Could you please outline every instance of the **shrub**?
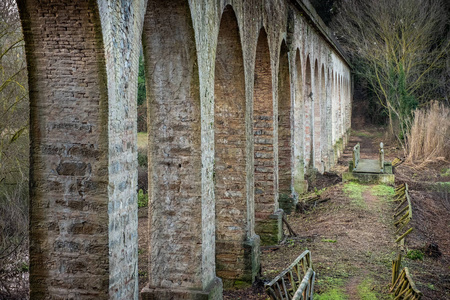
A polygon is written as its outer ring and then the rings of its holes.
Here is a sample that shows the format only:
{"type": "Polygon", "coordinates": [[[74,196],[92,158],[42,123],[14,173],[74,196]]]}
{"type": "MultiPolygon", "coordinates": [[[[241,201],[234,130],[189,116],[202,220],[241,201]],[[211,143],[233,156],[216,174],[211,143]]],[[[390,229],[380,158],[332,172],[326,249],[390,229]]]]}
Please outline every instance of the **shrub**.
{"type": "Polygon", "coordinates": [[[147,207],[148,205],[148,194],[144,193],[144,192],[141,188],[138,193],[138,206],[139,208],[143,207],[147,207]]]}

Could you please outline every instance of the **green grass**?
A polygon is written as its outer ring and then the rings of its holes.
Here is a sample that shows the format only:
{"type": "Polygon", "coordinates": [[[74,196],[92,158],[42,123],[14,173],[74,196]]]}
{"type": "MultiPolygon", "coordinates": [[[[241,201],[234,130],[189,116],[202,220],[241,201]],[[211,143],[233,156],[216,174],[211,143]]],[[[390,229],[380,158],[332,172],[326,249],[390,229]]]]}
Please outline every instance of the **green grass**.
{"type": "Polygon", "coordinates": [[[329,290],[324,293],[320,294],[316,294],[314,295],[314,299],[319,300],[344,300],[348,299],[347,295],[344,294],[341,288],[334,288],[329,290]]]}
{"type": "Polygon", "coordinates": [[[393,187],[385,185],[376,185],[372,187],[371,191],[372,195],[376,196],[382,199],[389,200],[391,200],[394,195],[395,192],[393,187]]]}
{"type": "Polygon", "coordinates": [[[357,288],[358,294],[361,300],[376,300],[380,298],[378,296],[377,298],[377,293],[373,291],[375,287],[371,278],[367,278],[361,282],[358,286],[357,288]]]}
{"type": "Polygon", "coordinates": [[[328,239],[322,239],[321,241],[323,242],[336,243],[337,241],[338,240],[328,239]]]}
{"type": "Polygon", "coordinates": [[[365,208],[367,206],[364,200],[363,195],[364,191],[366,191],[368,187],[354,182],[350,182],[345,184],[343,190],[346,195],[353,200],[351,202],[357,206],[365,208]]]}
{"type": "Polygon", "coordinates": [[[348,299],[347,294],[346,296],[343,290],[343,288],[344,281],[340,278],[330,277],[326,277],[323,279],[319,279],[315,282],[317,282],[317,286],[320,286],[322,290],[324,290],[325,291],[319,294],[314,294],[314,299],[325,300],[344,300],[348,299]]]}

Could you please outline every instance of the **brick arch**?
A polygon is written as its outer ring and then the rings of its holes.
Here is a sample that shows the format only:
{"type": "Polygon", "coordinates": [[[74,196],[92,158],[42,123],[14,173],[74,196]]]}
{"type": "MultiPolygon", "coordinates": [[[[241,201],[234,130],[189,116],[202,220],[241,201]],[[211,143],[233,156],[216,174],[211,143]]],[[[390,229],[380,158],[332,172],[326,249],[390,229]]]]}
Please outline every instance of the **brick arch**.
{"type": "Polygon", "coordinates": [[[318,169],[320,169],[321,161],[321,110],[321,86],[318,61],[316,58],[314,65],[314,81],[313,104],[312,112],[313,116],[313,127],[312,125],[313,131],[313,166],[318,169]]]}
{"type": "Polygon", "coordinates": [[[217,275],[223,279],[225,286],[232,286],[236,281],[245,278],[253,278],[257,274],[252,274],[251,265],[247,260],[251,258],[250,248],[243,245],[251,235],[252,220],[247,219],[248,214],[246,182],[246,128],[245,121],[246,105],[243,55],[240,38],[238,24],[235,13],[232,7],[228,4],[224,9],[220,23],[217,45],[215,65],[214,94],[215,165],[214,169],[215,175],[216,223],[216,265],[217,275]]]}
{"type": "Polygon", "coordinates": [[[305,164],[305,168],[310,168],[312,164],[312,154],[313,156],[312,147],[312,99],[313,95],[312,90],[312,68],[310,60],[310,56],[308,55],[306,60],[305,69],[304,102],[304,138],[305,144],[304,149],[305,153],[304,156],[305,164]]]}
{"type": "Polygon", "coordinates": [[[295,67],[295,80],[294,84],[295,88],[295,93],[293,109],[293,130],[294,134],[293,138],[294,142],[293,152],[293,190],[296,195],[302,194],[305,190],[304,173],[304,147],[305,143],[304,138],[304,127],[303,112],[305,99],[304,86],[304,78],[302,69],[301,52],[297,47],[294,61],[295,67]]]}
{"type": "Polygon", "coordinates": [[[321,173],[325,171],[326,166],[328,162],[327,152],[326,148],[328,144],[327,133],[328,133],[327,128],[327,120],[328,122],[327,113],[327,98],[326,77],[325,68],[324,64],[321,64],[320,73],[320,103],[321,121],[320,128],[321,126],[320,143],[320,153],[321,161],[319,170],[321,173]]]}
{"type": "Polygon", "coordinates": [[[188,0],[176,0],[169,3],[163,0],[149,0],[145,16],[142,44],[143,43],[147,91],[149,148],[149,249],[149,283],[142,293],[148,297],[163,298],[167,297],[158,289],[203,290],[204,282],[202,259],[214,256],[213,236],[203,235],[205,228],[202,222],[201,129],[201,115],[198,67],[196,45],[189,4],[188,0]],[[210,249],[204,249],[201,243],[210,244],[210,249]]]}
{"type": "MultiPolygon", "coordinates": [[[[48,1],[17,1],[24,35],[28,74],[30,105],[30,294],[31,299],[75,297],[79,299],[117,299],[121,297],[132,299],[137,297],[137,217],[132,216],[137,210],[137,203],[120,211],[118,206],[107,207],[111,203],[135,200],[135,190],[129,187],[136,185],[137,174],[132,173],[126,178],[119,178],[110,167],[109,159],[118,158],[115,162],[118,168],[127,167],[136,168],[136,164],[123,161],[135,154],[135,150],[126,147],[127,143],[136,143],[132,135],[127,135],[123,127],[117,127],[115,131],[108,132],[108,125],[117,123],[109,108],[115,105],[131,107],[130,114],[122,119],[123,126],[133,128],[133,104],[130,100],[133,88],[128,88],[120,78],[116,86],[121,89],[123,98],[115,98],[115,91],[108,90],[109,58],[104,56],[108,45],[102,31],[101,10],[96,1],[81,1],[64,1],[57,5],[48,1]],[[109,234],[109,227],[113,225],[117,218],[129,214],[128,224],[117,224],[116,235],[109,234]],[[118,245],[127,245],[129,251],[122,256],[127,262],[121,261],[114,265],[111,258],[121,252],[118,245]],[[120,136],[126,145],[114,153],[110,153],[112,140],[120,136]]],[[[123,75],[133,82],[136,78],[129,67],[124,70],[123,75]]],[[[132,60],[137,55],[130,50],[132,60]]]]}
{"type": "Polygon", "coordinates": [[[288,48],[284,40],[281,43],[279,60],[278,81],[278,159],[279,181],[279,195],[285,198],[291,196],[292,192],[292,153],[291,130],[291,109],[290,76],[289,65],[288,48]]]}
{"type": "Polygon", "coordinates": [[[277,232],[273,232],[265,223],[270,222],[269,218],[278,208],[278,203],[275,196],[275,177],[274,172],[275,164],[273,136],[274,138],[273,113],[273,101],[272,78],[270,52],[267,35],[265,29],[261,27],[257,42],[255,63],[254,78],[253,109],[254,155],[255,213],[256,233],[261,236],[261,244],[276,244],[278,240],[277,232]]]}

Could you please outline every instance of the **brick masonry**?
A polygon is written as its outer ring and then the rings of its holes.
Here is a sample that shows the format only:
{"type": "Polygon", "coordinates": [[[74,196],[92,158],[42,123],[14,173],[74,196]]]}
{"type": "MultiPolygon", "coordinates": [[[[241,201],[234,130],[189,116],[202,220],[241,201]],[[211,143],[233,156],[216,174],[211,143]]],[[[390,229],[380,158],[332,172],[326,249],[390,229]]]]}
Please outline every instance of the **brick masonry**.
{"type": "Polygon", "coordinates": [[[149,283],[142,295],[148,299],[162,297],[182,299],[221,299],[222,277],[226,286],[242,280],[252,282],[259,270],[259,240],[276,242],[281,232],[279,196],[286,193],[294,198],[305,190],[304,173],[313,168],[323,173],[334,163],[345,145],[350,124],[351,82],[349,66],[330,37],[329,32],[306,0],[232,0],[122,1],[88,0],[82,1],[18,0],[25,38],[30,90],[31,181],[30,264],[31,295],[33,299],[51,298],[102,299],[137,299],[136,106],[137,65],[141,39],[144,47],[149,107],[149,185],[150,190],[149,225],[149,283]]]}

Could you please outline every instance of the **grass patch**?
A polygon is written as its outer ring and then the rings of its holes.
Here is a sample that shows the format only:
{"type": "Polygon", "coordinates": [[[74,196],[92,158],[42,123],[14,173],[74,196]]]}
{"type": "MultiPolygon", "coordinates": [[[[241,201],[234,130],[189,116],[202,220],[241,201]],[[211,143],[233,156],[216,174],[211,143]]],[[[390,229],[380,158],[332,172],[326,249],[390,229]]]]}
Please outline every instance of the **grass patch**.
{"type": "Polygon", "coordinates": [[[416,250],[411,250],[407,253],[406,257],[412,260],[418,260],[423,261],[424,255],[424,254],[421,250],[415,249],[416,250]]]}
{"type": "Polygon", "coordinates": [[[361,300],[376,300],[380,298],[376,295],[379,293],[374,292],[375,286],[371,278],[367,278],[364,280],[358,285],[357,290],[359,296],[361,300]]]}
{"type": "Polygon", "coordinates": [[[316,294],[314,295],[314,299],[321,300],[344,300],[348,299],[347,295],[344,294],[341,288],[334,288],[329,290],[324,293],[320,294],[316,294]]]}
{"type": "Polygon", "coordinates": [[[336,243],[337,241],[338,240],[328,239],[322,239],[321,241],[323,242],[336,243]]]}
{"type": "Polygon", "coordinates": [[[371,190],[372,195],[379,197],[382,197],[382,199],[389,200],[391,200],[395,193],[394,188],[390,186],[384,185],[376,185],[372,187],[371,190]]]}
{"type": "Polygon", "coordinates": [[[364,208],[367,206],[364,200],[363,195],[364,191],[366,191],[368,187],[364,185],[359,184],[355,182],[350,182],[345,184],[343,190],[346,195],[350,198],[352,199],[352,203],[356,205],[364,208]]]}
{"type": "Polygon", "coordinates": [[[317,282],[317,286],[321,288],[321,289],[325,291],[318,294],[314,294],[314,299],[325,300],[344,300],[348,299],[343,290],[343,280],[340,278],[329,277],[325,277],[323,280],[319,279],[315,282],[317,282]]]}

